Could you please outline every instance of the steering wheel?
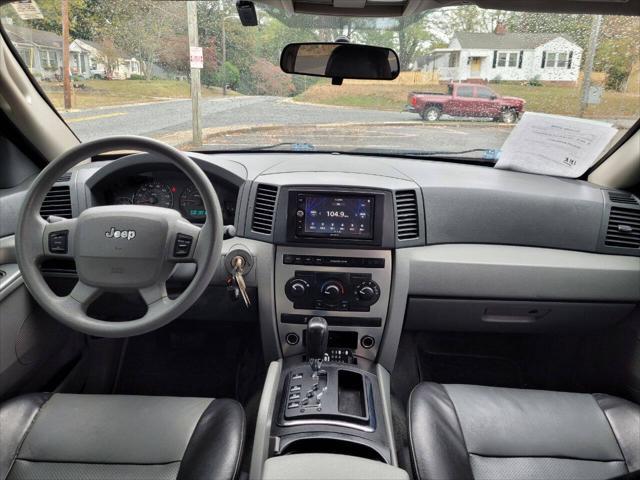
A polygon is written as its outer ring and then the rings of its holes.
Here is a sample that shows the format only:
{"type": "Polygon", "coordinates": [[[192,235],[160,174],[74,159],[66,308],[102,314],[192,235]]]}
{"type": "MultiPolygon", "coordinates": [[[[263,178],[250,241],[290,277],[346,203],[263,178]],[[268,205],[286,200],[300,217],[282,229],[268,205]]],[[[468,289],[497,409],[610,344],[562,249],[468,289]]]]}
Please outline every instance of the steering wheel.
{"type": "Polygon", "coordinates": [[[152,331],[174,320],[196,302],[208,285],[220,261],[223,235],[222,211],[215,190],[207,177],[194,161],[178,150],[155,140],[132,136],[116,136],[80,144],[51,162],[34,181],[27,193],[19,215],[16,236],[16,252],[18,264],[24,281],[31,294],[44,310],[68,327],[87,334],[104,337],[128,337],[152,331]],[[85,210],[75,219],[54,218],[47,222],[38,214],[45,196],[58,178],[81,161],[99,154],[117,150],[132,150],[150,153],[168,160],[183,172],[200,192],[208,216],[201,228],[190,223],[175,210],[150,206],[126,205],[92,207],[85,210]],[[146,314],[136,320],[112,322],[95,319],[87,315],[87,308],[104,291],[117,292],[138,292],[148,307],[146,314]],[[53,293],[44,280],[39,268],[42,261],[49,258],[66,258],[75,260],[79,281],[68,295],[61,297],[53,293]],[[170,299],[167,294],[166,282],[178,262],[196,262],[196,274],[186,289],[178,298],[170,299]]]}

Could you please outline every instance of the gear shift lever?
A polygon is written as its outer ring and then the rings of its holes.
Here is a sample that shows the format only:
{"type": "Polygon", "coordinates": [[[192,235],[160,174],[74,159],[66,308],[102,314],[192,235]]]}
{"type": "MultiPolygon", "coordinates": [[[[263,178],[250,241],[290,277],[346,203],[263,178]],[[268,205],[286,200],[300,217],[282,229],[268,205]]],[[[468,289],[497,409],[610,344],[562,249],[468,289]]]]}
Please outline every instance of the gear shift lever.
{"type": "Polygon", "coordinates": [[[313,375],[317,376],[320,367],[326,353],[328,344],[328,326],[326,320],[321,317],[312,317],[307,324],[307,334],[306,336],[307,352],[309,362],[313,371],[313,375]]]}

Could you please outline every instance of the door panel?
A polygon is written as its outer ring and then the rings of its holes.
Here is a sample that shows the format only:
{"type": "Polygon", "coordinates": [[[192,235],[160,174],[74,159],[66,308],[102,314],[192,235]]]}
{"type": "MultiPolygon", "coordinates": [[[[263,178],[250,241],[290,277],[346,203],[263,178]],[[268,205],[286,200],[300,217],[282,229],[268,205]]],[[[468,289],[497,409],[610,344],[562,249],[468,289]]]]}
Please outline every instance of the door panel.
{"type": "Polygon", "coordinates": [[[8,146],[7,139],[0,138],[0,152],[5,155],[0,162],[0,176],[2,180],[0,187],[0,271],[0,401],[18,394],[52,388],[64,370],[80,355],[85,337],[69,329],[47,315],[33,300],[23,282],[15,258],[15,232],[18,215],[26,192],[37,169],[34,164],[12,145],[8,146]]]}

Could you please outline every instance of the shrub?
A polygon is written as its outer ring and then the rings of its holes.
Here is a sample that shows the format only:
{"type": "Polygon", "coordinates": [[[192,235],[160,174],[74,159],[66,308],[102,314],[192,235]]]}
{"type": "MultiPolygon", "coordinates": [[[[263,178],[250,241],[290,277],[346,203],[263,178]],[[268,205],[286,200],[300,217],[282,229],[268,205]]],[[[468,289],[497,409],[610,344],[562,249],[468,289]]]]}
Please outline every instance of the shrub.
{"type": "Polygon", "coordinates": [[[606,83],[606,88],[608,89],[620,91],[624,85],[627,78],[629,72],[625,68],[618,65],[611,65],[607,72],[606,83]]]}
{"type": "Polygon", "coordinates": [[[131,74],[129,78],[127,79],[132,80],[145,80],[145,76],[144,75],[136,74],[131,74]]]}
{"type": "Polygon", "coordinates": [[[543,85],[539,77],[537,75],[528,81],[528,85],[534,87],[538,87],[543,86],[543,85]]]}

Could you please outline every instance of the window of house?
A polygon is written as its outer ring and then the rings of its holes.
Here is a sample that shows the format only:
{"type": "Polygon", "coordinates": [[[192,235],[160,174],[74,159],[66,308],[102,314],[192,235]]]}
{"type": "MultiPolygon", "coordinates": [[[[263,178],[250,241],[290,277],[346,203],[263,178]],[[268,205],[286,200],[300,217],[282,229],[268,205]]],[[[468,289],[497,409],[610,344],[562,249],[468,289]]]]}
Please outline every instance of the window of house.
{"type": "Polygon", "coordinates": [[[568,52],[545,52],[546,59],[543,65],[548,68],[553,67],[563,68],[567,68],[568,64],[569,54],[568,52]]]}
{"type": "Polygon", "coordinates": [[[460,97],[473,97],[473,87],[467,86],[459,86],[457,90],[457,96],[460,97]]]}
{"type": "Polygon", "coordinates": [[[31,62],[31,51],[30,49],[25,47],[26,48],[19,48],[17,49],[18,53],[27,66],[31,68],[33,66],[31,62]]]}
{"type": "Polygon", "coordinates": [[[494,95],[493,91],[487,88],[483,87],[477,87],[476,94],[477,98],[490,99],[494,95]]]}
{"type": "Polygon", "coordinates": [[[459,52],[451,52],[449,56],[449,66],[450,68],[455,67],[457,67],[459,63],[459,52]]]}
{"type": "Polygon", "coordinates": [[[55,51],[47,50],[42,50],[41,53],[41,59],[42,65],[45,69],[56,70],[58,65],[57,58],[55,51]]]}
{"type": "Polygon", "coordinates": [[[518,52],[498,52],[497,59],[497,67],[517,67],[518,61],[518,52]]]}
{"type": "Polygon", "coordinates": [[[568,54],[565,52],[561,52],[563,53],[558,53],[556,59],[556,66],[559,67],[566,68],[567,66],[568,54]]]}

